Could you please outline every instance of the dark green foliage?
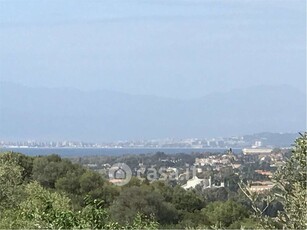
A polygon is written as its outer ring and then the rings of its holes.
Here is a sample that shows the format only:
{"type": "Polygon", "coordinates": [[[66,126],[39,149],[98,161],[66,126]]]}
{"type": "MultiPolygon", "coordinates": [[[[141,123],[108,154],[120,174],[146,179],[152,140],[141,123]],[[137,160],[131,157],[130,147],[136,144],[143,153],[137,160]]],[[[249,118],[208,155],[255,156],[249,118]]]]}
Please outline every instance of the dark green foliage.
{"type": "Polygon", "coordinates": [[[62,160],[59,156],[55,155],[51,155],[47,157],[38,157],[34,159],[33,164],[33,179],[37,181],[42,185],[45,187],[51,188],[55,188],[55,184],[56,180],[64,176],[70,168],[71,164],[70,162],[66,160],[62,160]]]}
{"type": "Polygon", "coordinates": [[[213,225],[218,224],[218,226],[223,227],[228,227],[233,223],[248,217],[248,211],[241,205],[231,200],[229,200],[225,202],[218,201],[211,203],[204,209],[202,210],[205,215],[206,215],[208,219],[212,226],[213,225]]]}
{"type": "Polygon", "coordinates": [[[193,190],[189,190],[187,191],[182,188],[178,186],[176,188],[175,186],[172,196],[172,203],[174,203],[175,207],[180,210],[183,210],[191,212],[202,209],[204,206],[204,202],[202,198],[193,190]]]}
{"type": "Polygon", "coordinates": [[[91,171],[87,171],[80,177],[79,181],[80,185],[80,190],[81,194],[86,194],[92,192],[93,192],[97,189],[99,189],[103,186],[104,182],[102,179],[102,178],[98,173],[91,171]]]}
{"type": "Polygon", "coordinates": [[[160,223],[173,223],[177,221],[178,215],[177,211],[172,204],[164,201],[164,197],[160,193],[153,191],[148,187],[140,187],[132,186],[134,187],[129,187],[122,191],[119,196],[110,208],[111,215],[115,221],[123,224],[126,223],[131,223],[138,213],[141,213],[147,216],[154,215],[159,222],[160,223]]]}
{"type": "Polygon", "coordinates": [[[64,176],[56,180],[55,184],[55,188],[60,191],[64,191],[71,194],[80,194],[80,185],[79,180],[82,174],[83,174],[83,170],[82,172],[75,171],[71,172],[73,171],[69,172],[66,172],[68,173],[64,176]]]}
{"type": "Polygon", "coordinates": [[[203,195],[204,199],[207,203],[217,201],[224,201],[228,200],[229,192],[226,188],[222,188],[216,189],[217,188],[212,188],[210,189],[206,189],[206,190],[202,192],[202,197],[203,195]]]}
{"type": "Polygon", "coordinates": [[[203,228],[203,226],[210,226],[210,223],[207,216],[202,212],[198,210],[197,210],[193,212],[189,212],[185,211],[181,212],[181,220],[177,226],[176,227],[181,229],[186,228],[199,228],[197,227],[203,228]]]}

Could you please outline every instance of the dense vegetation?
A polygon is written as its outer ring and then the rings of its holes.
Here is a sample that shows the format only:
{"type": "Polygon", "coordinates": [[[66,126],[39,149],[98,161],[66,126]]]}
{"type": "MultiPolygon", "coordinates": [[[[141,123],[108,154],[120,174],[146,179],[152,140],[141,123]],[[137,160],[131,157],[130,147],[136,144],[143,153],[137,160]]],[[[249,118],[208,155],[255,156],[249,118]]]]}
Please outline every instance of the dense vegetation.
{"type": "Polygon", "coordinates": [[[162,181],[156,181],[151,183],[133,178],[128,185],[120,187],[111,184],[99,173],[88,169],[67,159],[63,159],[56,155],[31,157],[18,153],[11,152],[0,154],[0,228],[39,228],[66,229],[77,228],[114,229],[123,228],[127,229],[186,228],[298,228],[307,228],[305,217],[307,212],[306,189],[306,170],[307,134],[305,133],[296,142],[292,155],[285,165],[275,173],[276,187],[270,194],[252,194],[243,183],[239,183],[240,187],[199,190],[185,190],[178,186],[162,181]]]}

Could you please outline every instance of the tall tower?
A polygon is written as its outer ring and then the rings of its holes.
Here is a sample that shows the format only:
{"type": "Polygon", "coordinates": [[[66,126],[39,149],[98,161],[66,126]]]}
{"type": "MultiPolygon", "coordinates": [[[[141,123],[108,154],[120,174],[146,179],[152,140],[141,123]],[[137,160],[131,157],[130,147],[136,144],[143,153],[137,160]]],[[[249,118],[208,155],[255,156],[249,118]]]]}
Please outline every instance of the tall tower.
{"type": "Polygon", "coordinates": [[[235,159],[235,157],[233,153],[233,152],[231,147],[228,151],[228,156],[230,161],[233,162],[235,159]]]}

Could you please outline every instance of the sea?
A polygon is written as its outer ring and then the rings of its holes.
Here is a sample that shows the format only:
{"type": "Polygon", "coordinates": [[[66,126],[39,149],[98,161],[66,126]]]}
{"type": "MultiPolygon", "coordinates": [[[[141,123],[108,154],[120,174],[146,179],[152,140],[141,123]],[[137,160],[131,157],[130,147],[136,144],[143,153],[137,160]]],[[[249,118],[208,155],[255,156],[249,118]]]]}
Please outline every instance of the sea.
{"type": "MultiPolygon", "coordinates": [[[[97,156],[116,156],[136,154],[150,154],[158,152],[164,152],[165,154],[169,154],[184,153],[188,154],[195,153],[202,153],[206,152],[215,153],[225,153],[230,148],[0,148],[0,152],[7,152],[11,151],[26,154],[24,155],[34,156],[56,154],[62,157],[74,157],[97,156]]],[[[237,154],[242,152],[242,149],[238,148],[233,148],[233,153],[237,154]]]]}

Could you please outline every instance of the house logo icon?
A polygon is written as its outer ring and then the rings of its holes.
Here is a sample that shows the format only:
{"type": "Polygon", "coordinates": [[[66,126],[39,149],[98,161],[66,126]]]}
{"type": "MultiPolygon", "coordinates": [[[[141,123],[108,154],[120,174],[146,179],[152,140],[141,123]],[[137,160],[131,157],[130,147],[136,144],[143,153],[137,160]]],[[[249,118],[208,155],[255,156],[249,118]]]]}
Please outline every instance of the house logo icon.
{"type": "Polygon", "coordinates": [[[132,176],[132,172],[129,166],[124,163],[117,163],[113,165],[112,165],[108,172],[109,180],[112,183],[118,186],[122,186],[130,182],[132,176]]]}

